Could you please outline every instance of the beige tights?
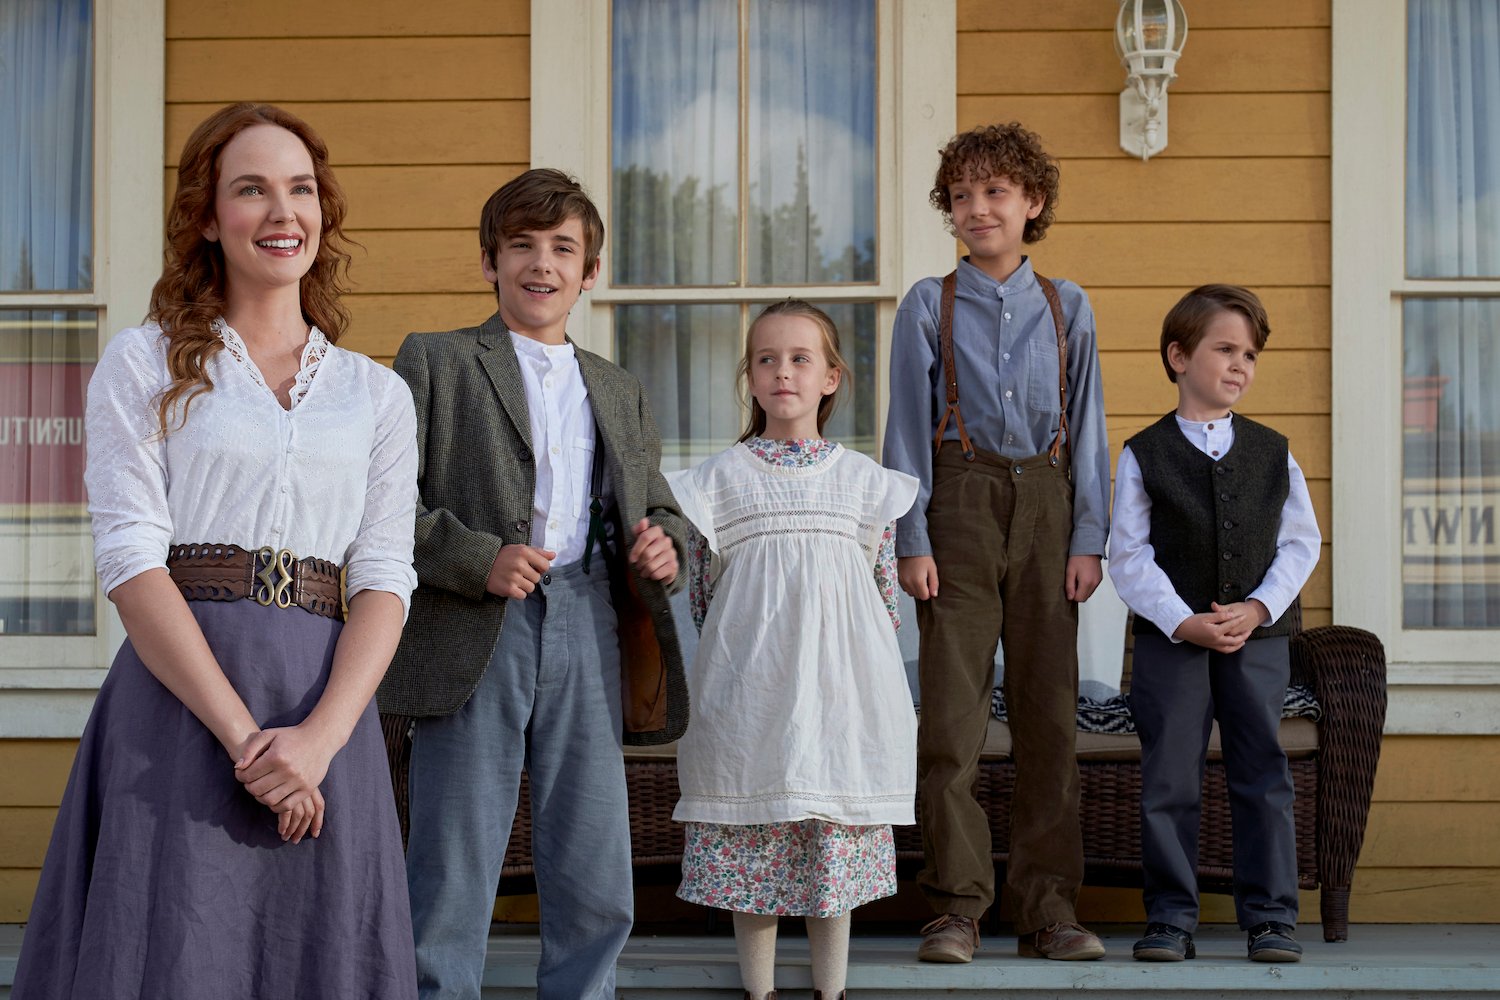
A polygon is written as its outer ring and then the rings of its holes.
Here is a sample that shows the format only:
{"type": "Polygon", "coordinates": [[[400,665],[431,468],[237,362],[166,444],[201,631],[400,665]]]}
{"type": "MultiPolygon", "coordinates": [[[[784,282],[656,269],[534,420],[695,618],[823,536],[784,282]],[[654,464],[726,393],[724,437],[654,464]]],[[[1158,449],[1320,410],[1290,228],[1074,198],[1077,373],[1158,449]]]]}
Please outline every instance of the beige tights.
{"type": "MultiPolygon", "coordinates": [[[[733,916],[736,942],[743,987],[752,998],[763,998],[774,989],[775,952],[778,920],[775,916],[735,912],[733,916]]],[[[846,987],[851,915],[847,912],[839,916],[828,918],[806,917],[806,924],[811,958],[813,986],[827,1000],[838,997],[846,987]]]]}

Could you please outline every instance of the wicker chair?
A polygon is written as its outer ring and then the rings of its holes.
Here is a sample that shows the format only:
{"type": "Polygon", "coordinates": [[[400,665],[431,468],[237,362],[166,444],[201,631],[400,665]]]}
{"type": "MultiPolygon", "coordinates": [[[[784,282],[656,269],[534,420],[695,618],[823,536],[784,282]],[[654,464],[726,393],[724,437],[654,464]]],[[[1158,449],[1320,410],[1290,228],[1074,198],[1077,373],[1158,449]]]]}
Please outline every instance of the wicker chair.
{"type": "MultiPolygon", "coordinates": [[[[1324,712],[1316,727],[1316,745],[1295,756],[1290,765],[1295,785],[1299,888],[1321,890],[1321,912],[1325,941],[1345,941],[1348,933],[1348,904],[1354,868],[1363,840],[1381,742],[1386,704],[1384,649],[1374,634],[1350,627],[1326,626],[1298,632],[1291,642],[1293,681],[1312,685],[1324,712]]],[[[1141,885],[1138,743],[1133,751],[1080,755],[1083,833],[1087,883],[1103,885],[1141,885]]],[[[682,827],[670,819],[678,794],[675,758],[668,748],[627,748],[626,771],[630,796],[633,858],[638,870],[680,865],[683,845],[682,827]]],[[[1207,769],[1200,837],[1199,878],[1203,891],[1230,893],[1232,872],[1229,810],[1222,763],[1211,758],[1207,769]]],[[[978,794],[989,815],[995,864],[1003,865],[1008,858],[1009,805],[1015,776],[1003,723],[991,721],[993,751],[982,757],[978,794]]],[[[530,805],[524,782],[501,879],[511,886],[532,876],[530,805]]],[[[404,836],[406,828],[406,782],[409,718],[382,716],[404,836]]],[[[909,861],[922,858],[918,827],[901,827],[897,829],[897,856],[909,861]]]]}

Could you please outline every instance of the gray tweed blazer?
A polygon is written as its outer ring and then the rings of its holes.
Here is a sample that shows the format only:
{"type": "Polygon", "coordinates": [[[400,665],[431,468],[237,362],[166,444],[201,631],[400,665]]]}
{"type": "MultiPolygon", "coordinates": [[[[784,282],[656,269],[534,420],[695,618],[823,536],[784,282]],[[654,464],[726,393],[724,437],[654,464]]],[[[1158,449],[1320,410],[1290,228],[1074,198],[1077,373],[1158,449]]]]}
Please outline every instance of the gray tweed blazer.
{"type": "MultiPolygon", "coordinates": [[[[407,336],[396,357],[395,369],[411,387],[417,414],[420,500],[416,519],[415,563],[419,580],[399,647],[377,694],[381,712],[420,717],[453,714],[470,698],[486,669],[502,629],[507,601],[485,591],[486,578],[502,544],[530,543],[535,471],[525,391],[518,360],[505,324],[497,313],[478,328],[407,336]]],[[[580,348],[577,359],[605,451],[606,468],[628,547],[635,540],[631,527],[645,516],[665,530],[678,549],[679,573],[672,585],[637,578],[638,588],[655,626],[667,675],[667,728],[658,732],[625,734],[626,743],[666,743],[679,737],[687,724],[687,692],[668,597],[685,579],[684,519],[660,469],[660,437],[638,380],[614,364],[580,348]]]]}

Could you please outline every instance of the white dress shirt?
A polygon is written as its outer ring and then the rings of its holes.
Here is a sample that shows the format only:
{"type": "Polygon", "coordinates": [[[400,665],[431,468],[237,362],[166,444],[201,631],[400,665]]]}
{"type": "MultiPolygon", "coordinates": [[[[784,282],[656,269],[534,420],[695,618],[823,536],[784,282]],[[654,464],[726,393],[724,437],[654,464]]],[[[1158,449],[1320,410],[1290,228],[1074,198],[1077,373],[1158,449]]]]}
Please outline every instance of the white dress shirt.
{"type": "Polygon", "coordinates": [[[166,362],[167,340],[155,324],[123,330],[109,342],[88,386],[86,483],[95,542],[96,568],[105,592],[147,570],[165,566],[168,547],[175,543],[224,543],[252,549],[267,546],[346,565],[349,597],[367,588],[392,592],[407,606],[417,578],[412,564],[417,485],[416,419],[410,390],[399,376],[364,356],[333,347],[315,327],[304,350],[289,409],[283,408],[253,363],[237,333],[221,323],[217,326],[226,346],[205,365],[214,388],[193,398],[184,424],[162,437],[155,402],[171,381],[166,362]]]}
{"type": "Polygon", "coordinates": [[[526,395],[536,475],[531,544],[557,553],[554,563],[561,566],[582,558],[589,528],[589,503],[595,436],[595,423],[573,344],[548,345],[511,331],[521,371],[526,395]]]}
{"type": "MultiPolygon", "coordinates": [[[[1140,467],[1128,445],[1122,449],[1117,469],[1108,565],[1110,576],[1121,599],[1137,614],[1151,621],[1174,642],[1181,642],[1173,635],[1182,622],[1193,614],[1156,561],[1150,538],[1151,500],[1144,488],[1140,467]]],[[[1304,475],[1288,451],[1289,492],[1280,514],[1275,557],[1259,585],[1246,599],[1256,599],[1266,606],[1273,622],[1279,619],[1299,594],[1319,559],[1321,540],[1304,475]]],[[[1232,414],[1222,419],[1205,422],[1189,421],[1178,415],[1177,422],[1185,437],[1200,451],[1217,461],[1229,452],[1234,442],[1232,414]]]]}

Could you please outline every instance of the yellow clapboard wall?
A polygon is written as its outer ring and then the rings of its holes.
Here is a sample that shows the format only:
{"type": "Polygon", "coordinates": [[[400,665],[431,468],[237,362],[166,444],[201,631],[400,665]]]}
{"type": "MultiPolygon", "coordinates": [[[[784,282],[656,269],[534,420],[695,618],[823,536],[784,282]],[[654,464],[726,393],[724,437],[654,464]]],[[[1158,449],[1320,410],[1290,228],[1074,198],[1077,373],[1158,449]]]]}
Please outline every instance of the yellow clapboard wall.
{"type": "Polygon", "coordinates": [[[244,100],[276,102],[304,118],[324,138],[350,205],[345,231],[357,244],[350,276],[353,294],[345,299],[353,320],[341,345],[390,362],[406,333],[476,324],[494,311],[493,295],[479,273],[478,219],[487,195],[529,166],[530,6],[528,0],[445,0],[438,4],[412,4],[406,0],[259,0],[249,7],[235,0],[167,0],[165,187],[170,200],[181,145],[196,124],[221,104],[244,100]]]}
{"type": "MultiPolygon", "coordinates": [[[[1157,352],[1161,318],[1182,293],[1196,285],[1217,280],[1247,285],[1265,298],[1273,334],[1243,411],[1289,434],[1294,454],[1306,472],[1325,539],[1331,536],[1330,169],[1330,6],[1326,0],[1283,0],[1246,5],[1236,0],[1195,0],[1189,11],[1190,35],[1170,91],[1168,148],[1148,163],[1123,154],[1118,145],[1118,97],[1125,76],[1113,49],[1114,4],[1083,0],[960,0],[958,4],[957,125],[961,129],[988,122],[1017,120],[1039,133],[1062,167],[1056,222],[1045,239],[1030,249],[1039,272],[1073,278],[1090,293],[1097,315],[1112,455],[1127,437],[1175,406],[1175,388],[1166,378],[1157,352]]],[[[1313,625],[1331,621],[1331,551],[1326,545],[1318,570],[1304,590],[1305,621],[1313,625]]]]}

